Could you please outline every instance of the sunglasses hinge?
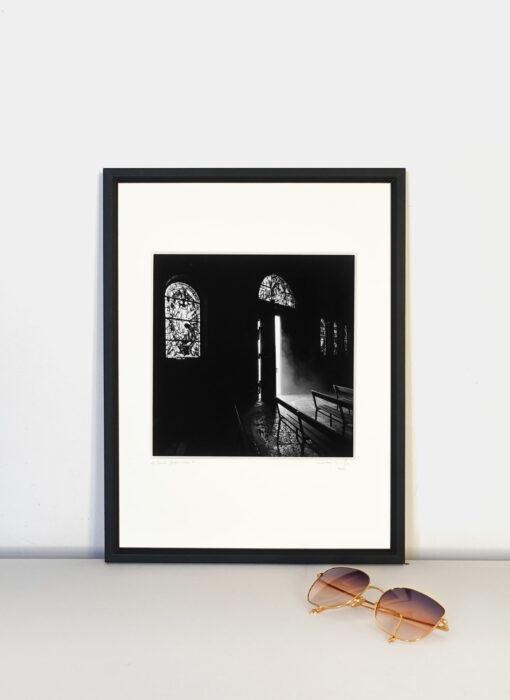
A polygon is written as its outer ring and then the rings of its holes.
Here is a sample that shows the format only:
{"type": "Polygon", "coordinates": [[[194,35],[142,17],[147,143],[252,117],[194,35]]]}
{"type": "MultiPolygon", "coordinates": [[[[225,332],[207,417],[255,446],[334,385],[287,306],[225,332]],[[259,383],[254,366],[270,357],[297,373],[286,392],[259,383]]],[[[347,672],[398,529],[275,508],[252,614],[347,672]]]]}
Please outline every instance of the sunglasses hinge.
{"type": "Polygon", "coordinates": [[[444,618],[441,618],[437,625],[437,629],[444,631],[449,631],[448,621],[444,618]]]}

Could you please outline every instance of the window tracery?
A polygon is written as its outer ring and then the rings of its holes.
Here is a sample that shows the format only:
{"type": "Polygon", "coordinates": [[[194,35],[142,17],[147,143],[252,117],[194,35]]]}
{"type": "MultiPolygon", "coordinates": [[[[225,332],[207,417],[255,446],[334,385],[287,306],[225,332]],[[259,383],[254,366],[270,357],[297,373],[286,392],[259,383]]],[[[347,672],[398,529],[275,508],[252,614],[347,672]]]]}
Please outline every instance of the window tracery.
{"type": "Polygon", "coordinates": [[[286,281],[281,276],[274,274],[272,274],[267,276],[263,279],[259,289],[259,298],[266,301],[275,303],[284,306],[295,308],[295,299],[290,287],[286,281]]]}

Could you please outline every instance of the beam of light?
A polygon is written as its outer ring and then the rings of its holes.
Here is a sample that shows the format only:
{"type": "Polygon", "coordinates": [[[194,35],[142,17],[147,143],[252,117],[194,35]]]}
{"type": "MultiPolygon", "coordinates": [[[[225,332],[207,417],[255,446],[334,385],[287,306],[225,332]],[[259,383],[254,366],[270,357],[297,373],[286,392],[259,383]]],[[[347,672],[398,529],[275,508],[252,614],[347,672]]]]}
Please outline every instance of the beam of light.
{"type": "Polygon", "coordinates": [[[261,322],[259,318],[257,325],[257,348],[258,370],[258,394],[260,399],[261,387],[261,378],[262,380],[261,373],[261,322]]]}
{"type": "Polygon", "coordinates": [[[282,353],[281,334],[281,318],[279,315],[275,315],[275,359],[276,381],[276,394],[279,395],[281,394],[281,358],[282,353]]]}

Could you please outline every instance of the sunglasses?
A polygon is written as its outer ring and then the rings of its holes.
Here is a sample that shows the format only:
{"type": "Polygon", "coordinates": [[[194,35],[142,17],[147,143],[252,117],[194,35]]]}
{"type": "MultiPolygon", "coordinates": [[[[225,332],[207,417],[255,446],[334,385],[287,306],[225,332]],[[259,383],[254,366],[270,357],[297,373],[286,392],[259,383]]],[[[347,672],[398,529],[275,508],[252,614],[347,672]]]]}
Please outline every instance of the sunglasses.
{"type": "Polygon", "coordinates": [[[445,608],[428,596],[411,588],[393,588],[386,591],[370,584],[369,576],[361,570],[345,567],[334,567],[318,574],[317,578],[308,591],[308,601],[317,607],[310,611],[313,614],[318,614],[326,610],[347,607],[363,607],[373,610],[377,626],[390,636],[388,640],[391,644],[398,639],[403,641],[414,642],[422,639],[436,629],[448,631],[448,621],[444,618],[445,608]],[[377,602],[368,601],[364,595],[370,588],[382,592],[377,602]]]}

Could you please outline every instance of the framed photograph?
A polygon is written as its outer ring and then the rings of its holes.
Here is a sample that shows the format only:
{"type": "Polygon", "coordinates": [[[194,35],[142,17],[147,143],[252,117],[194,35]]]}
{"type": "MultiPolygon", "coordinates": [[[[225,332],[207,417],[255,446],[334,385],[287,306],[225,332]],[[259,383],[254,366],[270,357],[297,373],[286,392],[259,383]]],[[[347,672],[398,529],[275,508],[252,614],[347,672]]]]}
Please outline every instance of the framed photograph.
{"type": "Polygon", "coordinates": [[[402,563],[404,559],[405,305],[405,169],[104,169],[105,502],[107,562],[402,563]]]}

